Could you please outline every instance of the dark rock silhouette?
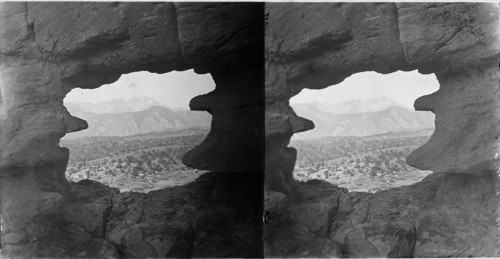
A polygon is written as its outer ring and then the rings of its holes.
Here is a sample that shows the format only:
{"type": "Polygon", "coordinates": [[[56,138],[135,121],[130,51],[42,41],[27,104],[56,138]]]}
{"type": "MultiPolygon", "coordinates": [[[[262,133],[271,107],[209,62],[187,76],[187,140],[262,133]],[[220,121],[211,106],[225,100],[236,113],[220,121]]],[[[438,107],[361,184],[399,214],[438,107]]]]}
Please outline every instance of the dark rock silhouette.
{"type": "Polygon", "coordinates": [[[194,256],[225,257],[262,257],[261,221],[263,185],[264,67],[263,61],[264,3],[163,3],[46,2],[7,2],[0,4],[0,207],[2,219],[2,255],[9,257],[102,257],[179,257],[194,256]],[[67,133],[87,129],[88,123],[70,114],[63,104],[64,96],[74,88],[93,89],[116,81],[123,74],[139,71],[162,73],[189,69],[201,74],[210,73],[216,85],[214,91],[194,98],[190,104],[192,110],[209,112],[212,116],[210,133],[202,143],[184,155],[183,162],[190,167],[216,172],[199,180],[196,184],[174,188],[142,196],[138,194],[117,194],[114,190],[88,182],[76,184],[68,182],[65,175],[70,149],[59,147],[59,140],[67,133]],[[258,219],[251,213],[259,213],[258,219]]]}
{"type": "Polygon", "coordinates": [[[266,210],[272,212],[272,221],[266,225],[266,255],[276,257],[403,257],[500,257],[500,250],[497,245],[500,238],[496,221],[498,208],[500,204],[496,192],[496,174],[477,176],[455,173],[435,173],[430,175],[421,182],[411,185],[378,192],[374,194],[353,192],[349,193],[344,189],[323,181],[315,180],[300,184],[298,188],[302,195],[302,201],[293,201],[275,192],[268,192],[266,200],[266,210]],[[325,238],[334,244],[325,244],[321,247],[330,247],[339,246],[338,255],[326,253],[312,253],[317,245],[326,243],[325,238]],[[309,253],[304,252],[309,248],[309,253]]]}
{"type": "Polygon", "coordinates": [[[2,221],[2,255],[9,257],[186,257],[262,257],[262,185],[265,166],[265,182],[269,192],[274,192],[273,206],[268,206],[272,220],[265,229],[266,254],[276,256],[411,256],[420,257],[499,256],[497,177],[498,163],[498,99],[500,38],[499,3],[265,3],[235,3],[162,3],[5,2],[0,7],[0,203],[2,221]],[[91,89],[116,81],[122,74],[137,71],[160,73],[187,70],[211,74],[216,85],[215,91],[191,99],[191,110],[208,111],[212,116],[211,131],[203,142],[185,155],[182,162],[191,167],[212,171],[189,185],[156,191],[149,194],[123,193],[92,182],[69,183],[64,175],[70,150],[59,147],[59,140],[67,133],[85,129],[89,125],[83,120],[72,116],[63,105],[63,98],[73,88],[91,89]],[[292,175],[297,153],[288,145],[293,134],[315,128],[311,120],[297,116],[289,104],[289,99],[305,88],[321,89],[338,83],[354,73],[366,71],[389,73],[399,70],[435,74],[441,85],[438,92],[416,99],[416,110],[431,111],[436,115],[436,129],[430,140],[407,158],[408,164],[436,172],[419,183],[373,194],[352,193],[320,181],[297,183],[292,175]]]}
{"type": "Polygon", "coordinates": [[[499,142],[497,136],[499,131],[497,97],[498,90],[500,41],[498,26],[499,7],[497,3],[480,4],[476,3],[346,3],[340,4],[318,3],[296,3],[290,4],[270,3],[265,6],[268,17],[266,31],[266,158],[266,185],[273,190],[287,192],[290,196],[295,184],[291,177],[294,160],[293,152],[287,145],[292,134],[313,129],[314,125],[309,119],[298,116],[289,105],[289,100],[303,89],[322,89],[339,83],[351,75],[359,72],[372,71],[385,74],[400,70],[405,71],[416,70],[424,74],[435,73],[441,88],[435,93],[421,97],[415,101],[415,110],[432,111],[435,115],[435,132],[427,143],[413,152],[407,159],[408,164],[423,170],[430,170],[435,172],[480,173],[486,174],[497,170],[495,155],[499,142]]]}
{"type": "MultiPolygon", "coordinates": [[[[73,185],[81,195],[77,202],[61,198],[51,198],[52,204],[49,208],[39,211],[24,227],[27,231],[32,230],[29,240],[17,240],[17,249],[10,250],[10,256],[49,257],[56,255],[63,257],[127,257],[140,258],[163,257],[262,257],[262,247],[259,241],[262,235],[261,219],[262,195],[255,195],[253,189],[263,181],[253,174],[218,173],[205,173],[195,181],[184,186],[153,191],[147,194],[130,192],[121,193],[117,190],[91,180],[83,180],[73,185]],[[28,251],[21,250],[21,247],[35,246],[28,251]]],[[[3,239],[11,243],[14,237],[7,235],[3,239]]]]}
{"type": "Polygon", "coordinates": [[[500,256],[498,224],[499,214],[498,182],[499,110],[498,99],[500,76],[500,27],[498,21],[500,6],[495,3],[290,3],[267,3],[266,8],[267,18],[266,41],[266,189],[274,199],[265,199],[273,202],[265,208],[276,214],[266,228],[266,255],[273,257],[337,256],[337,249],[323,239],[328,239],[340,247],[341,255],[350,257],[435,257],[500,256]],[[417,168],[436,172],[419,183],[374,193],[349,193],[344,189],[317,180],[299,184],[292,176],[297,153],[295,149],[288,146],[294,133],[312,130],[315,125],[310,119],[298,116],[289,104],[290,99],[304,89],[322,89],[339,83],[355,73],[369,71],[386,74],[398,71],[416,70],[424,74],[435,73],[441,88],[435,93],[418,98],[414,105],[416,110],[433,112],[435,116],[435,130],[430,140],[407,157],[407,163],[417,168]],[[317,251],[311,242],[322,243],[326,251],[317,251]]]}

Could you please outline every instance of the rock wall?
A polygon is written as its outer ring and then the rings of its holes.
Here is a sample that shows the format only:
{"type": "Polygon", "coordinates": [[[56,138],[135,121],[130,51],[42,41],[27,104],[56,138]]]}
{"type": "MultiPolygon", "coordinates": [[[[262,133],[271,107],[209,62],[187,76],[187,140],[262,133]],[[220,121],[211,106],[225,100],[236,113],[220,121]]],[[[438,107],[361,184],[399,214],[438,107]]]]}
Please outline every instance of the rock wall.
{"type": "MultiPolygon", "coordinates": [[[[52,258],[56,257],[73,258],[77,257],[92,258],[159,258],[172,257],[176,258],[197,257],[262,257],[262,196],[255,193],[254,189],[260,185],[263,180],[250,173],[240,173],[236,178],[232,172],[205,173],[193,182],[186,185],[153,191],[147,194],[131,192],[119,193],[118,189],[109,187],[91,180],[81,180],[72,187],[88,195],[79,198],[77,202],[69,201],[59,194],[52,192],[40,192],[37,198],[31,196],[15,197],[2,195],[2,201],[16,198],[18,209],[25,211],[21,217],[5,217],[2,235],[2,256],[9,258],[52,258]],[[25,215],[35,215],[29,218],[25,215]]],[[[36,183],[27,187],[26,182],[20,181],[9,185],[9,190],[21,188],[36,188],[36,183]]]]}
{"type": "Polygon", "coordinates": [[[265,255],[271,257],[499,257],[500,187],[498,152],[500,129],[499,104],[500,68],[500,16],[498,3],[294,3],[288,4],[270,3],[266,5],[267,18],[266,32],[266,188],[265,209],[270,220],[265,227],[265,255]],[[314,129],[314,123],[306,118],[298,117],[289,105],[289,99],[304,89],[320,89],[337,84],[353,74],[365,71],[374,71],[385,74],[397,71],[417,70],[423,74],[435,73],[441,87],[437,92],[418,98],[414,105],[416,110],[430,111],[435,114],[435,132],[427,143],[410,154],[406,161],[412,166],[435,172],[421,182],[374,193],[350,192],[319,179],[299,184],[292,176],[297,153],[296,149],[288,147],[291,136],[295,133],[314,129]]]}
{"type": "Polygon", "coordinates": [[[267,188],[276,198],[268,208],[276,220],[266,228],[267,250],[272,255],[326,256],[460,256],[473,255],[498,256],[498,207],[497,186],[499,118],[500,28],[498,3],[269,3],[261,3],[70,3],[12,2],[0,4],[0,204],[2,220],[2,253],[11,256],[87,256],[138,257],[203,255],[236,257],[260,255],[261,177],[265,166],[267,188]],[[59,147],[59,141],[66,133],[86,129],[87,122],[71,115],[63,105],[64,96],[75,87],[91,89],[116,81],[122,74],[143,70],[158,73],[187,70],[212,74],[217,89],[190,101],[191,109],[211,112],[213,118],[211,131],[205,141],[184,156],[183,162],[192,167],[213,171],[191,185],[163,190],[146,195],[134,193],[120,194],[114,190],[91,182],[69,183],[64,176],[70,150],[59,147]],[[422,183],[374,194],[351,193],[321,182],[298,184],[292,176],[297,150],[287,147],[293,133],[314,129],[313,122],[295,115],[288,100],[305,88],[320,89],[340,83],[352,74],[365,71],[390,73],[398,70],[437,74],[440,90],[415,101],[415,109],[435,112],[436,128],[431,140],[408,156],[408,163],[416,167],[438,172],[422,183]],[[265,104],[265,142],[262,136],[265,104]]]}
{"type": "MultiPolygon", "coordinates": [[[[3,253],[21,256],[31,255],[52,256],[47,252],[43,252],[39,242],[46,236],[52,236],[42,224],[50,225],[62,217],[61,222],[72,222],[85,229],[74,235],[89,241],[89,236],[103,238],[105,223],[93,228],[86,218],[76,223],[64,217],[79,217],[65,212],[57,212],[50,222],[38,221],[64,202],[74,203],[102,196],[89,189],[68,182],[64,176],[70,151],[59,146],[59,140],[67,133],[86,129],[88,125],[84,120],[72,116],[63,105],[64,96],[74,88],[93,89],[116,81],[123,74],[139,71],[162,73],[192,69],[197,73],[210,73],[216,85],[215,91],[192,99],[190,109],[210,112],[213,118],[210,132],[205,140],[182,158],[187,166],[214,172],[230,172],[234,176],[210,178],[213,184],[250,174],[257,180],[235,185],[252,197],[262,197],[263,158],[263,89],[264,3],[181,3],[163,2],[159,3],[91,2],[0,2],[0,206],[3,223],[2,239],[3,253]]],[[[116,251],[123,257],[128,244],[106,243],[112,256],[116,251]]],[[[65,242],[59,252],[52,247],[53,256],[76,256],[65,242]]],[[[108,196],[99,211],[110,209],[108,196]]],[[[219,251],[212,251],[213,256],[224,251],[222,244],[219,251]]],[[[64,228],[61,233],[72,232],[71,228],[64,228]]],[[[146,254],[128,254],[128,256],[146,256],[146,254]]],[[[185,256],[186,252],[169,256],[185,256]]],[[[242,216],[226,215],[229,219],[242,216]]],[[[166,256],[163,250],[156,256],[166,256]]],[[[261,242],[254,237],[253,244],[261,242]]],[[[79,209],[86,210],[87,205],[83,205],[79,209]]],[[[170,244],[157,245],[164,248],[170,244]]]]}
{"type": "Polygon", "coordinates": [[[296,150],[287,147],[291,134],[313,129],[314,123],[296,115],[289,105],[289,99],[304,89],[321,89],[341,82],[352,74],[365,71],[374,71],[385,74],[400,70],[405,71],[416,70],[424,74],[434,73],[439,81],[440,89],[431,95],[420,97],[415,103],[415,110],[432,111],[435,115],[435,132],[427,143],[413,152],[406,160],[409,164],[420,169],[438,172],[473,173],[484,174],[498,170],[495,162],[500,130],[498,118],[499,110],[498,102],[500,73],[499,68],[500,38],[499,3],[298,3],[288,4],[270,3],[265,6],[268,19],[266,30],[266,183],[268,189],[291,194],[295,184],[292,173],[296,150]]]}
{"type": "Polygon", "coordinates": [[[261,52],[263,47],[262,26],[262,4],[245,4],[133,3],[2,3],[0,40],[1,68],[1,90],[0,167],[5,172],[6,168],[18,166],[35,166],[67,160],[68,152],[57,145],[59,140],[65,133],[86,129],[86,122],[70,115],[62,104],[62,100],[69,91],[76,87],[90,89],[116,81],[122,74],[144,70],[156,73],[165,73],[176,70],[180,71],[194,68],[197,73],[212,73],[217,89],[208,94],[195,98],[190,104],[193,110],[209,111],[214,118],[211,132],[205,141],[186,156],[184,160],[188,165],[204,170],[249,172],[262,169],[261,162],[257,160],[242,159],[242,149],[245,153],[261,151],[263,147],[256,141],[261,133],[256,130],[242,130],[242,121],[254,127],[262,127],[261,114],[262,93],[260,76],[263,72],[261,52]],[[227,135],[237,137],[238,143],[224,142],[227,135]],[[241,98],[240,92],[245,92],[247,98],[241,98]],[[222,151],[219,146],[229,147],[222,151]]]}
{"type": "Polygon", "coordinates": [[[273,220],[266,225],[265,238],[265,255],[271,257],[349,257],[402,257],[406,258],[419,257],[429,258],[446,257],[500,257],[498,245],[500,234],[498,227],[500,201],[497,192],[500,185],[496,174],[478,176],[459,173],[434,173],[418,183],[375,193],[351,192],[323,181],[315,180],[299,184],[298,188],[302,194],[302,200],[297,202],[277,192],[268,191],[266,199],[266,209],[273,220]]]}

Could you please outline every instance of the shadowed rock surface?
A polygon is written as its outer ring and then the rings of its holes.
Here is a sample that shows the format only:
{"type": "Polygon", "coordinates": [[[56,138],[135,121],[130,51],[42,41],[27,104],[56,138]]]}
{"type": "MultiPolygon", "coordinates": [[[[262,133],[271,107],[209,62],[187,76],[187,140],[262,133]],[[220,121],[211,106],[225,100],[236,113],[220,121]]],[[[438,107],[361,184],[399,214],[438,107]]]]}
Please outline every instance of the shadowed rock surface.
{"type": "Polygon", "coordinates": [[[485,174],[497,170],[495,156],[499,142],[498,103],[500,32],[498,3],[293,3],[289,4],[269,3],[265,6],[269,17],[266,29],[266,140],[266,184],[270,189],[290,194],[295,184],[291,176],[295,157],[292,150],[287,147],[291,134],[314,129],[314,124],[306,118],[298,117],[289,105],[289,99],[304,89],[322,89],[339,83],[351,75],[359,72],[370,71],[386,74],[400,70],[404,71],[417,70],[423,74],[434,73],[440,84],[438,92],[416,99],[415,110],[430,111],[435,114],[435,132],[427,143],[413,152],[407,159],[408,164],[423,170],[438,172],[472,173],[485,174]]]}
{"type": "Polygon", "coordinates": [[[107,256],[112,257],[261,256],[260,230],[262,190],[264,101],[265,105],[265,163],[267,188],[274,193],[272,201],[277,207],[269,207],[273,220],[266,229],[266,252],[271,255],[328,256],[499,256],[497,177],[498,120],[500,31],[498,3],[267,3],[265,11],[262,3],[67,3],[14,2],[0,4],[0,193],[2,223],[2,254],[9,256],[107,256]],[[70,150],[58,147],[59,140],[67,133],[88,128],[87,122],[71,115],[63,105],[64,96],[75,87],[91,89],[116,81],[121,74],[144,70],[159,73],[193,68],[198,73],[211,73],[217,89],[190,101],[190,109],[208,111],[213,115],[211,131],[204,142],[184,156],[183,162],[192,167],[215,172],[189,185],[156,191],[147,195],[132,193],[117,194],[113,189],[90,182],[74,184],[64,178],[70,150]],[[408,156],[408,163],[416,167],[437,172],[423,182],[374,194],[353,193],[322,182],[297,183],[292,175],[297,152],[288,146],[292,134],[315,128],[311,121],[296,115],[287,101],[305,88],[321,89],[338,83],[354,73],[366,71],[387,72],[416,70],[422,73],[435,73],[441,85],[437,92],[420,98],[415,102],[415,109],[436,113],[435,131],[429,142],[408,156]],[[263,34],[264,13],[268,14],[264,49],[263,34]],[[264,99],[262,79],[266,80],[264,99]]]}
{"type": "Polygon", "coordinates": [[[263,165],[263,89],[264,3],[224,3],[28,2],[0,2],[0,208],[2,219],[2,255],[25,257],[184,257],[191,256],[230,257],[258,257],[262,256],[261,216],[263,165]],[[74,88],[93,89],[116,81],[122,74],[140,71],[163,73],[193,69],[197,73],[210,73],[216,85],[214,91],[194,98],[190,104],[191,110],[208,111],[212,116],[211,131],[202,143],[183,156],[183,163],[194,168],[216,172],[208,174],[191,185],[166,189],[145,195],[134,193],[117,194],[115,190],[89,182],[71,183],[64,176],[70,151],[58,145],[64,134],[89,128],[87,122],[71,115],[63,104],[64,96],[74,88]]]}
{"type": "MultiPolygon", "coordinates": [[[[58,256],[65,257],[130,257],[137,258],[166,257],[262,257],[261,237],[262,233],[262,195],[255,195],[253,189],[261,185],[262,180],[252,174],[239,174],[218,172],[205,174],[192,183],[182,186],[153,191],[147,194],[130,192],[121,193],[117,190],[91,180],[82,180],[73,186],[85,195],[77,202],[66,200],[59,195],[53,196],[46,195],[45,201],[50,201],[50,205],[39,209],[29,222],[25,222],[21,233],[10,230],[2,234],[2,251],[7,251],[9,256],[48,257],[58,256]],[[15,239],[27,233],[30,239],[15,239]]],[[[9,222],[16,219],[5,219],[9,222]]],[[[28,202],[20,205],[26,206],[28,202]]]]}
{"type": "Polygon", "coordinates": [[[185,156],[185,163],[199,169],[217,171],[256,172],[262,169],[262,161],[247,159],[245,154],[262,152],[261,132],[263,115],[262,92],[263,4],[233,3],[27,3],[14,3],[2,3],[0,18],[3,24],[8,24],[0,36],[2,60],[0,64],[1,83],[0,130],[0,168],[5,169],[15,166],[34,166],[67,159],[67,152],[58,146],[59,139],[67,133],[88,128],[86,122],[69,114],[61,101],[70,90],[77,87],[91,89],[116,81],[122,74],[144,70],[156,73],[193,69],[198,73],[211,73],[217,88],[210,93],[196,97],[189,103],[192,110],[209,111],[213,117],[211,132],[205,141],[185,156]],[[235,143],[227,141],[228,136],[234,136],[235,143]]]}
{"type": "Polygon", "coordinates": [[[273,257],[494,257],[500,256],[498,245],[500,234],[498,230],[497,215],[500,204],[496,191],[498,180],[496,175],[475,176],[455,173],[435,173],[430,175],[421,182],[411,185],[378,192],[374,194],[348,191],[323,181],[314,180],[298,185],[303,199],[298,201],[290,200],[280,193],[267,191],[265,210],[270,212],[272,221],[266,225],[266,255],[273,257]]]}
{"type": "Polygon", "coordinates": [[[277,257],[435,257],[500,256],[499,205],[498,149],[499,143],[500,28],[499,3],[269,3],[265,5],[267,14],[266,39],[266,209],[273,220],[265,226],[266,256],[277,257]],[[435,172],[419,183],[378,192],[374,194],[354,192],[317,180],[299,184],[292,176],[298,151],[288,146],[292,134],[314,129],[314,122],[297,115],[289,105],[289,100],[303,89],[322,89],[339,83],[351,75],[359,72],[370,71],[386,74],[398,71],[416,70],[424,74],[434,73],[440,84],[438,92],[416,99],[415,110],[428,111],[435,113],[435,131],[429,141],[407,157],[407,163],[417,168],[435,172]]]}

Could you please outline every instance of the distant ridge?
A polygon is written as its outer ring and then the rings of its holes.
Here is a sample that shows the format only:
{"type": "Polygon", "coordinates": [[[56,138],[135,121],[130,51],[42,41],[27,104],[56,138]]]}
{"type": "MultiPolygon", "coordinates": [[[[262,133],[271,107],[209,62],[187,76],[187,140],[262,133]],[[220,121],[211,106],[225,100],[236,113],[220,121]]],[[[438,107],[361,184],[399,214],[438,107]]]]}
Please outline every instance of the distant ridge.
{"type": "Polygon", "coordinates": [[[168,107],[164,105],[149,97],[143,96],[141,97],[134,97],[128,100],[118,99],[94,103],[90,102],[68,102],[66,103],[85,111],[99,114],[102,113],[118,113],[140,111],[145,110],[152,106],[168,107]]]}
{"type": "Polygon", "coordinates": [[[385,109],[391,106],[400,107],[408,109],[408,107],[398,103],[389,98],[385,97],[374,97],[367,99],[357,99],[351,100],[335,103],[322,103],[318,102],[298,103],[292,104],[292,107],[302,109],[312,108],[313,107],[320,110],[336,114],[353,113],[359,113],[380,111],[385,109]]]}
{"type": "Polygon", "coordinates": [[[418,130],[434,127],[434,115],[430,112],[419,112],[410,110],[404,106],[397,103],[388,98],[381,97],[364,100],[353,100],[335,104],[310,103],[292,104],[292,107],[298,115],[311,120],[315,123],[315,129],[294,135],[294,139],[306,139],[324,136],[365,136],[392,132],[418,130]]]}
{"type": "Polygon", "coordinates": [[[128,101],[116,100],[96,104],[92,109],[85,105],[76,105],[73,103],[66,103],[65,105],[70,113],[75,116],[86,120],[89,124],[89,128],[85,130],[68,134],[63,138],[68,139],[87,136],[127,136],[155,132],[175,130],[180,130],[190,128],[209,128],[211,123],[211,115],[206,112],[183,110],[174,110],[170,108],[156,105],[156,103],[144,98],[132,99],[128,101]],[[96,110],[98,106],[107,111],[98,113],[87,110],[96,110]],[[127,111],[123,112],[118,112],[118,107],[122,107],[127,111]]]}

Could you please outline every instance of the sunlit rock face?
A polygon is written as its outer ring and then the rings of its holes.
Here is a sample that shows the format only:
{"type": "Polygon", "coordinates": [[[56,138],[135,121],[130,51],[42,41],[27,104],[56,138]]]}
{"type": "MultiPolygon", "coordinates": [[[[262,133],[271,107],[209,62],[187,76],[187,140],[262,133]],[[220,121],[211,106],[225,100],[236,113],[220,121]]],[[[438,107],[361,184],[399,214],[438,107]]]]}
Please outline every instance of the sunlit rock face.
{"type": "MultiPolygon", "coordinates": [[[[211,73],[217,88],[210,93],[194,98],[190,104],[193,110],[208,111],[213,117],[210,133],[204,141],[184,156],[183,161],[186,165],[200,169],[234,174],[255,175],[250,196],[261,197],[263,169],[263,87],[264,3],[154,3],[12,2],[0,4],[0,182],[1,210],[4,228],[2,234],[2,253],[21,252],[11,256],[24,256],[34,251],[40,252],[39,256],[78,256],[52,250],[45,253],[36,245],[49,229],[44,227],[37,229],[36,215],[44,215],[49,205],[68,200],[96,199],[91,191],[68,182],[64,176],[69,154],[69,149],[59,147],[59,140],[67,133],[86,129],[88,125],[84,120],[72,116],[63,105],[64,96],[75,87],[91,89],[116,81],[122,74],[138,71],[164,73],[194,69],[196,73],[211,73]],[[15,189],[11,186],[30,186],[15,189]],[[63,194],[63,198],[53,192],[63,194]]],[[[83,233],[96,236],[103,226],[89,227],[90,222],[73,220],[76,225],[84,228],[83,233]]],[[[111,244],[99,241],[89,247],[101,245],[106,253],[97,256],[115,256],[117,251],[111,244]]],[[[63,222],[79,217],[62,213],[63,222]]],[[[186,256],[191,240],[182,253],[169,255],[186,256]]],[[[165,250],[156,250],[159,256],[165,256],[165,250]]],[[[147,256],[131,253],[126,256],[147,256]]],[[[182,231],[192,231],[182,225],[182,231]]],[[[210,181],[224,181],[215,177],[210,181]]],[[[108,215],[98,208],[100,215],[108,215]]],[[[54,216],[46,219],[60,220],[54,216]]],[[[70,243],[61,245],[68,249],[70,243]]],[[[181,240],[189,239],[189,233],[181,240]]],[[[260,243],[256,237],[253,242],[260,243]]],[[[239,255],[228,253],[234,257],[239,255]]]]}
{"type": "Polygon", "coordinates": [[[499,144],[498,101],[500,37],[499,14],[499,5],[495,3],[300,3],[287,4],[271,3],[266,5],[267,20],[266,33],[266,182],[269,189],[289,193],[296,183],[291,176],[295,159],[294,150],[287,147],[290,138],[293,133],[314,129],[314,124],[306,118],[298,117],[289,105],[289,99],[305,88],[320,89],[339,83],[352,74],[365,71],[374,71],[385,74],[400,70],[407,71],[418,69],[421,74],[435,73],[440,83],[440,89],[433,94],[419,98],[415,103],[415,109],[436,113],[435,131],[429,142],[412,153],[407,160],[409,164],[418,168],[438,172],[473,173],[484,173],[495,171],[495,153],[499,144]]]}

